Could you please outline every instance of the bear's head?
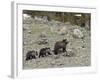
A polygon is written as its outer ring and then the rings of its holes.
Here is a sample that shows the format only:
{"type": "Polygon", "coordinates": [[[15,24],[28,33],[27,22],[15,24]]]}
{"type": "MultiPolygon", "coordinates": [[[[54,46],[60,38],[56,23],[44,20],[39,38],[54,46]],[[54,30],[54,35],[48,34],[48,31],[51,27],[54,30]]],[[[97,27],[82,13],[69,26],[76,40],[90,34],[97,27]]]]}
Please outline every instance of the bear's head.
{"type": "Polygon", "coordinates": [[[51,51],[50,47],[46,47],[45,49],[47,52],[51,51]]]}
{"type": "Polygon", "coordinates": [[[62,42],[65,42],[63,43],[68,44],[69,43],[67,39],[63,39],[62,42]]]}
{"type": "Polygon", "coordinates": [[[52,51],[50,48],[51,47],[46,47],[45,50],[46,48],[46,53],[50,53],[51,55],[52,51]]]}

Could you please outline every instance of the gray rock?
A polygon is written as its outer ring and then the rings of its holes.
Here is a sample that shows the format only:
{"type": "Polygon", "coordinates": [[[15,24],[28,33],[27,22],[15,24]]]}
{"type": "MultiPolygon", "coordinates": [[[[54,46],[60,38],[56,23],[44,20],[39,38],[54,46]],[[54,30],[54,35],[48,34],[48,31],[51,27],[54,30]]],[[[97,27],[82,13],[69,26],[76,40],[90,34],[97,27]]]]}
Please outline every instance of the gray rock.
{"type": "Polygon", "coordinates": [[[66,51],[63,56],[66,56],[71,57],[75,56],[76,52],[76,50],[72,48],[73,49],[67,49],[67,53],[66,51]]]}
{"type": "Polygon", "coordinates": [[[47,38],[42,38],[40,39],[36,42],[40,45],[44,44],[48,44],[48,42],[49,42],[47,38]]]}
{"type": "Polygon", "coordinates": [[[33,22],[33,18],[29,15],[27,14],[23,14],[23,23],[26,24],[31,24],[33,22]]]}
{"type": "Polygon", "coordinates": [[[73,32],[73,37],[78,38],[80,39],[84,37],[84,36],[81,30],[77,29],[74,29],[73,32]]]}

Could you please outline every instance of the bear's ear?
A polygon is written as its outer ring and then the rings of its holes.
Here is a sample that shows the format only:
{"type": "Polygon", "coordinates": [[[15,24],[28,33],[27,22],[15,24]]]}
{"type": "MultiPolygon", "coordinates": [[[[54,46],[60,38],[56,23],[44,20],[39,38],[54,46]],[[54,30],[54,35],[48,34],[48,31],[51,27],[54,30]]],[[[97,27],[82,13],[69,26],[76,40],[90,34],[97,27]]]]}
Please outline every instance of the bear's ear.
{"type": "Polygon", "coordinates": [[[68,42],[67,40],[66,44],[70,43],[68,42]]]}
{"type": "Polygon", "coordinates": [[[46,49],[50,49],[50,47],[46,47],[46,49]]]}
{"type": "Polygon", "coordinates": [[[63,39],[63,42],[68,42],[67,39],[63,39]]]}

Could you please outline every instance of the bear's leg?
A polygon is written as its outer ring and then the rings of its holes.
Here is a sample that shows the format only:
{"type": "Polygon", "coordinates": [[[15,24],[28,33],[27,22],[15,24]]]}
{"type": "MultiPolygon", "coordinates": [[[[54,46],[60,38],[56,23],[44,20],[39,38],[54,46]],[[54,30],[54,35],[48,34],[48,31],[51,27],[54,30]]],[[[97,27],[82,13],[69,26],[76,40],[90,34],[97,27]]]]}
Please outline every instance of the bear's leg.
{"type": "Polygon", "coordinates": [[[29,58],[30,60],[34,58],[33,57],[32,54],[29,58]]]}
{"type": "Polygon", "coordinates": [[[44,54],[40,55],[43,57],[44,57],[44,54]]]}
{"type": "Polygon", "coordinates": [[[44,53],[40,53],[39,58],[42,57],[44,57],[44,53]]]}
{"type": "Polygon", "coordinates": [[[26,56],[26,60],[29,60],[28,56],[27,58],[26,56]]]}
{"type": "Polygon", "coordinates": [[[46,51],[44,54],[45,58],[46,57],[48,53],[46,51]]]}
{"type": "Polygon", "coordinates": [[[57,50],[55,50],[54,53],[56,56],[58,54],[57,50]]]}
{"type": "Polygon", "coordinates": [[[27,55],[26,60],[30,60],[31,58],[31,56],[28,56],[27,55]]]}
{"type": "Polygon", "coordinates": [[[66,52],[66,48],[63,48],[63,52],[66,52]]]}
{"type": "Polygon", "coordinates": [[[33,59],[36,59],[36,57],[37,56],[33,55],[33,59]]]}
{"type": "Polygon", "coordinates": [[[41,54],[39,54],[39,59],[41,56],[41,54]]]}
{"type": "Polygon", "coordinates": [[[46,53],[43,53],[42,57],[45,57],[46,55],[46,53]]]}

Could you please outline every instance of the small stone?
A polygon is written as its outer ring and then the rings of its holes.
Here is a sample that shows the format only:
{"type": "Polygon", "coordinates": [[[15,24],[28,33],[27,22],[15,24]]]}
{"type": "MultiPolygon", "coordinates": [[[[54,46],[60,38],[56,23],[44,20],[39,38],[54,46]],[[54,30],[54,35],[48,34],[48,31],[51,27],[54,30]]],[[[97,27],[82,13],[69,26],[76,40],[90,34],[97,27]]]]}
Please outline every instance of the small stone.
{"type": "Polygon", "coordinates": [[[53,61],[52,60],[51,65],[55,65],[55,61],[53,61]]]}
{"type": "Polygon", "coordinates": [[[85,48],[85,46],[82,46],[82,48],[85,48]]]}
{"type": "Polygon", "coordinates": [[[75,55],[76,51],[73,49],[67,49],[66,56],[71,57],[75,55]]]}

